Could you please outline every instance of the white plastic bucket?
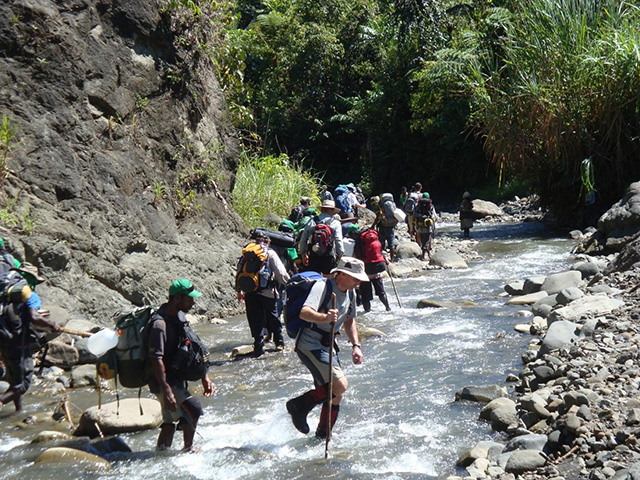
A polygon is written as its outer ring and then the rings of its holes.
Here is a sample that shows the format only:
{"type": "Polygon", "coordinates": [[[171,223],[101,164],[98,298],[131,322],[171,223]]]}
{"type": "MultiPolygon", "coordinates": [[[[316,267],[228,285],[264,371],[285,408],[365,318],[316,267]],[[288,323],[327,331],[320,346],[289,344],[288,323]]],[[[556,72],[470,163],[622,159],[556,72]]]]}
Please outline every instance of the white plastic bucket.
{"type": "Polygon", "coordinates": [[[399,208],[396,208],[394,212],[394,216],[397,221],[401,223],[405,221],[406,219],[406,215],[404,211],[399,208]]]}
{"type": "Polygon", "coordinates": [[[353,256],[354,252],[355,242],[356,241],[350,238],[344,238],[343,241],[344,250],[344,254],[347,256],[353,256]]]}
{"type": "Polygon", "coordinates": [[[90,336],[87,341],[87,348],[94,356],[100,356],[117,345],[118,341],[118,333],[109,329],[104,329],[90,336]]]}

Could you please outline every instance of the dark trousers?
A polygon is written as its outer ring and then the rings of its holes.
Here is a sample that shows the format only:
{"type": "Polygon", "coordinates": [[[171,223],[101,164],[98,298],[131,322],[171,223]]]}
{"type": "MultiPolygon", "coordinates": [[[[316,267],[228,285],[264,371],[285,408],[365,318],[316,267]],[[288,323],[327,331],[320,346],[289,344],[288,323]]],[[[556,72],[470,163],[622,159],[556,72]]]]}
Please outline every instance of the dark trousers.
{"type": "Polygon", "coordinates": [[[273,333],[275,338],[281,338],[282,334],[282,325],[277,314],[277,299],[273,298],[269,298],[255,293],[245,294],[245,299],[246,313],[251,332],[252,338],[261,337],[269,333],[273,333]]]}

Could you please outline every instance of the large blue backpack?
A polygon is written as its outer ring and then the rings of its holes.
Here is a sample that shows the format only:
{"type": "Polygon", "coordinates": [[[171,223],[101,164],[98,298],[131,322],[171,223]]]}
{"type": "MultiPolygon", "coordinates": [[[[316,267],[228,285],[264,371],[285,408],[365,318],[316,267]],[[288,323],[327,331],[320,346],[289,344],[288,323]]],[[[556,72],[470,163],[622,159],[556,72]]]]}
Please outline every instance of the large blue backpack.
{"type": "MultiPolygon", "coordinates": [[[[310,324],[300,318],[300,312],[307,298],[312,287],[319,281],[326,282],[327,279],[317,272],[311,271],[307,271],[295,275],[290,278],[285,287],[287,297],[284,312],[285,325],[288,336],[292,338],[296,338],[300,330],[309,326],[310,324]]],[[[331,294],[331,283],[327,282],[327,290],[320,309],[326,311],[331,294]]]]}
{"type": "Polygon", "coordinates": [[[349,192],[348,186],[344,185],[338,185],[334,191],[335,206],[341,210],[341,214],[351,212],[351,210],[348,206],[345,201],[346,197],[349,192]]]}

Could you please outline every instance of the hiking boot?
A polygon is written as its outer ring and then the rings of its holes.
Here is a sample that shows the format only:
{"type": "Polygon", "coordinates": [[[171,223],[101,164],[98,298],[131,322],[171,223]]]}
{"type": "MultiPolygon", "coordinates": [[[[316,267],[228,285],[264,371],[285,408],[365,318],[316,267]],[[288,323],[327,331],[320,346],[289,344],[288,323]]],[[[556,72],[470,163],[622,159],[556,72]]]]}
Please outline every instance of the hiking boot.
{"type": "Polygon", "coordinates": [[[310,429],[307,420],[308,413],[312,410],[315,405],[309,402],[306,397],[303,395],[290,400],[286,404],[287,410],[291,416],[292,422],[295,428],[302,433],[305,434],[309,433],[310,429]]]}
{"type": "Polygon", "coordinates": [[[275,346],[276,351],[283,351],[285,346],[284,339],[281,332],[277,332],[273,334],[273,338],[275,346]]]}
{"type": "Polygon", "coordinates": [[[260,357],[265,354],[264,353],[264,344],[261,337],[257,337],[254,343],[253,357],[256,358],[260,357]]]}

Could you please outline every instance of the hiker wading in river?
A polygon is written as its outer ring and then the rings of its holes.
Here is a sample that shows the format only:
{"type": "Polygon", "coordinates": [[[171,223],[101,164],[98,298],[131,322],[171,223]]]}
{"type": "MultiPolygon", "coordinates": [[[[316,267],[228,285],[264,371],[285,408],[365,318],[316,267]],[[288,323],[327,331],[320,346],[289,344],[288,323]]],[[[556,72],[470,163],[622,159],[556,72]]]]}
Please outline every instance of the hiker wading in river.
{"type": "Polygon", "coordinates": [[[340,403],[348,386],[348,382],[341,369],[334,340],[332,371],[329,372],[329,357],[331,330],[331,323],[335,321],[335,333],[344,327],[344,331],[352,346],[352,362],[357,365],[362,363],[363,357],[355,322],[356,308],[355,288],[362,282],[368,281],[363,262],[353,257],[342,256],[337,267],[330,272],[336,275],[323,282],[319,281],[312,287],[300,313],[300,318],[311,324],[301,329],[297,337],[295,350],[302,362],[310,371],[314,380],[315,388],[287,402],[286,406],[295,427],[301,432],[306,434],[310,431],[306,416],[316,405],[323,404],[319,422],[316,432],[317,437],[326,439],[329,417],[329,402],[331,406],[331,427],[335,424],[338,415],[340,403]],[[322,305],[332,305],[324,298],[331,292],[337,296],[335,308],[323,308],[322,305]],[[332,381],[332,399],[328,400],[329,381],[332,381]]]}

